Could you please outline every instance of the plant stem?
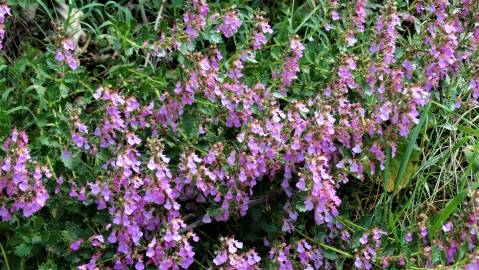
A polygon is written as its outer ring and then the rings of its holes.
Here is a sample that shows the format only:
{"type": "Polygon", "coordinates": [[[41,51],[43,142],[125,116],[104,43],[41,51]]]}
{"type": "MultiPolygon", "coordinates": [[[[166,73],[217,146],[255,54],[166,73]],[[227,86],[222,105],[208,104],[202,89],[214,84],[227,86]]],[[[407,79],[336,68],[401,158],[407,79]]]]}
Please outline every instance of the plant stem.
{"type": "Polygon", "coordinates": [[[46,157],[49,168],[55,180],[59,180],[58,179],[55,172],[50,159],[48,155],[46,157]]]}
{"type": "MultiPolygon", "coordinates": [[[[366,231],[368,229],[366,228],[354,223],[351,221],[341,216],[337,216],[336,219],[342,224],[347,226],[354,227],[362,231],[366,231]]],[[[393,237],[388,237],[388,240],[395,242],[396,242],[396,239],[392,238],[393,237]]]]}
{"type": "Polygon", "coordinates": [[[336,248],[328,245],[324,243],[317,241],[316,241],[299,230],[295,228],[295,231],[303,237],[314,243],[315,243],[322,247],[322,248],[330,250],[342,255],[348,258],[353,258],[354,256],[347,252],[336,248]]]}
{"type": "Polygon", "coordinates": [[[6,270],[11,270],[5,251],[1,242],[0,243],[0,248],[2,253],[6,268],[8,269],[6,270]]]}

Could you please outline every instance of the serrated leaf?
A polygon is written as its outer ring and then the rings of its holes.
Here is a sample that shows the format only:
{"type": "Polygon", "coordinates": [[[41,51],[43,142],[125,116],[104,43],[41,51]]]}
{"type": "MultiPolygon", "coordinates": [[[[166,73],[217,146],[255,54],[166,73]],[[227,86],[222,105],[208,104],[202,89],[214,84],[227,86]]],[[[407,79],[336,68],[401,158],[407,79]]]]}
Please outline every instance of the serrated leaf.
{"type": "Polygon", "coordinates": [[[223,209],[218,205],[214,205],[210,207],[207,210],[208,215],[212,217],[218,216],[219,215],[223,213],[223,209]]]}
{"type": "Polygon", "coordinates": [[[216,32],[213,32],[209,35],[208,40],[213,44],[217,44],[221,42],[222,40],[221,36],[220,34],[216,32]]]}
{"type": "Polygon", "coordinates": [[[60,92],[60,95],[62,98],[66,98],[68,95],[69,89],[65,84],[61,83],[60,82],[59,88],[60,92]]]}
{"type": "Polygon", "coordinates": [[[72,154],[70,151],[66,150],[64,150],[61,155],[61,160],[65,166],[66,167],[70,169],[74,168],[73,167],[72,154]]]}
{"type": "Polygon", "coordinates": [[[40,103],[40,106],[41,108],[46,110],[47,108],[47,101],[45,98],[46,88],[40,85],[33,85],[33,88],[36,90],[37,94],[37,98],[40,103]]]}
{"type": "Polygon", "coordinates": [[[16,247],[15,248],[15,254],[20,257],[24,257],[28,256],[31,252],[32,248],[32,246],[31,246],[26,243],[23,243],[16,247]]]}
{"type": "Polygon", "coordinates": [[[440,254],[440,253],[437,246],[433,246],[432,251],[432,257],[431,255],[432,264],[435,264],[439,262],[441,257],[440,254]]]}
{"type": "Polygon", "coordinates": [[[42,239],[40,235],[33,235],[31,239],[31,243],[34,244],[42,242],[42,239]]]}
{"type": "Polygon", "coordinates": [[[337,253],[328,251],[328,250],[323,249],[323,256],[328,259],[334,261],[338,259],[339,255],[337,253]]]}
{"type": "Polygon", "coordinates": [[[305,201],[307,196],[307,192],[300,192],[294,197],[293,204],[295,209],[300,212],[307,212],[306,206],[305,205],[305,201]]]}
{"type": "Polygon", "coordinates": [[[181,127],[186,133],[189,137],[196,138],[199,136],[197,120],[196,119],[192,114],[185,114],[183,118],[181,123],[181,127]]]}
{"type": "Polygon", "coordinates": [[[39,138],[38,136],[38,140],[42,145],[50,147],[56,148],[60,146],[57,142],[53,140],[48,137],[44,136],[40,136],[39,138]]]}

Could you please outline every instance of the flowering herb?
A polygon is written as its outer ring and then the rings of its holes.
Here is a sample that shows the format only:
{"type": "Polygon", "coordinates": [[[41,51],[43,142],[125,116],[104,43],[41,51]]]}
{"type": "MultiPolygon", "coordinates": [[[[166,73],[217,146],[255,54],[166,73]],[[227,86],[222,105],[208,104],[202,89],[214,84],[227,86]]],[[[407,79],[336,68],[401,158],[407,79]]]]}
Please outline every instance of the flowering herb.
{"type": "MultiPolygon", "coordinates": [[[[83,22],[93,28],[92,43],[77,51],[74,35],[57,42],[54,60],[70,67],[62,72],[38,49],[28,62],[21,56],[16,64],[0,65],[8,80],[0,80],[6,90],[0,99],[0,118],[5,118],[4,151],[0,160],[0,229],[6,228],[5,242],[14,249],[2,251],[2,262],[7,269],[35,259],[28,254],[48,258],[40,267],[89,269],[340,269],[406,269],[443,265],[476,269],[478,258],[478,194],[470,191],[475,170],[475,153],[467,153],[468,166],[460,187],[464,191],[436,204],[447,208],[434,219],[442,221],[434,232],[426,213],[439,211],[426,209],[432,199],[416,205],[414,198],[432,191],[413,186],[420,156],[426,154],[416,149],[416,139],[421,133],[421,145],[427,147],[434,136],[428,134],[433,122],[445,112],[451,120],[471,125],[458,127],[446,124],[440,128],[470,134],[452,149],[475,140],[475,124],[463,118],[478,109],[479,83],[477,72],[479,33],[479,9],[472,1],[415,1],[411,3],[356,1],[327,1],[320,4],[294,3],[287,7],[275,2],[261,11],[260,6],[191,0],[186,6],[159,1],[153,13],[148,2],[124,5],[119,3],[85,7],[99,13],[83,22]],[[449,89],[443,92],[445,105],[438,102],[438,91],[446,85],[449,89]],[[470,195],[456,216],[449,213],[470,195]],[[12,82],[23,76],[28,80],[18,86],[12,82]],[[405,215],[417,207],[423,215],[405,215]],[[12,265],[5,259],[12,254],[12,265]]],[[[3,24],[11,9],[0,4],[0,42],[4,37],[3,24]]]]}

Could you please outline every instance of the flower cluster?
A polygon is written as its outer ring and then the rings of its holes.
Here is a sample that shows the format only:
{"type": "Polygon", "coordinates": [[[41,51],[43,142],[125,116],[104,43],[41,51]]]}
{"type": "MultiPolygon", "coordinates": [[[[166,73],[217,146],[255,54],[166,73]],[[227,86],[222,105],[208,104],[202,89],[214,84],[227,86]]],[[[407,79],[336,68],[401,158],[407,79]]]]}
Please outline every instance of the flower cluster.
{"type": "Polygon", "coordinates": [[[209,9],[208,5],[206,0],[193,0],[191,4],[192,6],[192,11],[185,12],[183,16],[183,20],[186,26],[185,28],[185,32],[190,39],[195,39],[199,36],[199,31],[204,30],[206,24],[207,16],[209,9]]]}
{"type": "MultiPolygon", "coordinates": [[[[479,246],[479,239],[477,238],[479,221],[479,190],[472,194],[472,198],[468,212],[461,213],[461,218],[456,221],[458,222],[448,221],[441,226],[442,233],[438,231],[435,235],[430,234],[426,228],[427,217],[423,215],[423,220],[417,225],[417,237],[412,233],[406,236],[406,242],[410,245],[419,245],[422,250],[421,256],[426,262],[426,267],[433,267],[435,262],[437,254],[434,254],[435,250],[443,256],[447,265],[451,265],[458,262],[461,250],[466,251],[470,260],[469,268],[477,264],[475,257],[479,255],[479,251],[477,247],[479,246]],[[414,241],[416,238],[418,241],[414,241]]],[[[416,260],[414,257],[412,260],[416,260]]]]}
{"type": "Polygon", "coordinates": [[[267,43],[266,33],[267,34],[272,34],[273,32],[268,22],[264,17],[260,14],[255,18],[258,23],[257,29],[253,32],[252,44],[253,50],[257,50],[261,49],[261,47],[267,43]]]}
{"type": "MultiPolygon", "coordinates": [[[[240,52],[226,64],[222,53],[214,47],[206,53],[198,52],[190,56],[190,66],[184,69],[185,79],[176,83],[172,95],[167,90],[161,95],[159,104],[142,106],[134,97],[125,97],[116,91],[100,87],[93,97],[104,102],[104,121],[96,127],[91,139],[84,124],[74,119],[72,138],[75,145],[93,155],[102,148],[109,149],[112,159],[105,163],[104,168],[110,174],[89,184],[90,188],[73,195],[85,201],[88,196],[95,199],[99,209],[109,209],[114,221],[111,230],[124,232],[123,240],[118,243],[118,257],[129,255],[138,248],[138,241],[149,235],[150,222],[128,217],[148,211],[160,220],[178,220],[168,234],[156,234],[155,245],[162,245],[176,253],[181,248],[168,242],[169,235],[176,235],[177,243],[188,243],[187,228],[180,216],[190,209],[197,211],[199,205],[191,206],[188,202],[193,201],[206,207],[213,202],[215,210],[199,215],[203,223],[228,220],[231,215],[245,215],[252,200],[253,188],[264,179],[281,175],[280,187],[290,199],[298,192],[306,195],[303,202],[305,211],[313,211],[316,224],[333,224],[341,201],[337,194],[340,184],[349,181],[351,176],[363,180],[366,172],[374,174],[377,168],[384,169],[385,149],[389,146],[394,157],[398,138],[407,136],[411,127],[418,122],[419,111],[431,97],[428,87],[413,80],[419,71],[411,60],[398,58],[396,52],[399,24],[410,17],[399,15],[394,8],[386,8],[378,18],[375,28],[376,38],[371,41],[370,62],[359,62],[352,56],[345,55],[340,60],[333,80],[318,95],[306,100],[295,100],[283,108],[262,82],[246,83],[243,70],[251,53],[248,49],[240,52]],[[236,143],[227,147],[221,142],[212,144],[207,151],[188,148],[181,154],[177,170],[171,170],[170,158],[163,153],[164,147],[158,139],[172,131],[178,133],[178,124],[184,112],[199,99],[204,98],[223,112],[214,122],[224,121],[225,127],[237,129],[236,143]],[[157,150],[145,155],[141,149],[147,135],[152,133],[157,150]],[[150,204],[164,206],[164,213],[147,210],[150,204]],[[369,103],[363,100],[367,96],[378,102],[369,103]],[[155,182],[160,184],[159,190],[150,185],[155,182]],[[154,174],[146,178],[149,171],[154,174]],[[117,201],[116,195],[124,199],[117,201]],[[107,192],[114,187],[115,192],[107,192]]],[[[280,90],[285,94],[300,70],[299,63],[305,48],[299,38],[294,37],[290,41],[282,69],[280,90]]],[[[356,267],[369,269],[375,259],[382,232],[378,230],[364,236],[363,245],[355,260],[356,267]]],[[[232,37],[241,25],[235,10],[228,10],[218,28],[225,37],[232,37]]],[[[193,29],[189,23],[209,15],[204,2],[193,2],[193,9],[198,10],[199,17],[187,15],[185,32],[193,39],[206,25],[193,29]]],[[[264,19],[257,17],[257,31],[253,36],[253,50],[260,50],[266,42],[264,34],[271,33],[271,29],[264,19]]],[[[285,205],[284,231],[292,232],[298,214],[289,201],[285,205]]],[[[172,52],[178,49],[179,41],[175,36],[180,30],[176,29],[171,37],[162,36],[162,46],[172,52]]],[[[133,261],[158,264],[155,260],[145,260],[138,256],[122,262],[129,266],[133,261]]],[[[358,1],[358,14],[365,15],[363,2],[358,1]]],[[[215,262],[224,262],[225,254],[221,253],[215,262]]],[[[361,32],[363,19],[357,21],[357,26],[361,32]]],[[[200,136],[204,136],[206,128],[200,127],[200,136]]]]}
{"type": "Polygon", "coordinates": [[[0,4],[0,51],[3,47],[3,42],[5,34],[5,32],[4,25],[6,16],[9,15],[11,16],[10,8],[5,4],[0,4]]]}
{"type": "MultiPolygon", "coordinates": [[[[331,78],[313,94],[296,94],[290,89],[300,75],[304,49],[309,48],[299,36],[288,38],[283,59],[278,60],[280,70],[252,76],[250,72],[268,41],[273,32],[265,16],[255,14],[251,28],[248,20],[240,21],[238,10],[228,9],[217,21],[206,0],[191,0],[191,6],[183,15],[183,25],[174,25],[169,33],[162,33],[154,48],[154,57],[180,54],[175,73],[165,76],[166,88],[153,103],[109,86],[99,86],[92,95],[96,111],[87,114],[76,108],[69,112],[70,144],[61,154],[66,159],[79,150],[86,163],[95,161],[88,179],[57,179],[55,195],[67,189],[66,196],[76,203],[89,206],[107,217],[90,235],[70,242],[70,252],[92,251],[91,258],[78,269],[185,269],[194,267],[195,243],[199,240],[186,216],[193,216],[198,224],[226,221],[246,215],[249,208],[263,197],[256,192],[260,182],[285,199],[279,222],[284,233],[296,232],[298,220],[311,218],[325,233],[320,246],[311,240],[283,236],[280,244],[272,247],[269,257],[277,269],[334,269],[334,263],[326,259],[325,243],[348,249],[351,265],[359,269],[370,269],[380,261],[385,268],[395,261],[401,267],[407,264],[403,255],[389,256],[381,254],[386,233],[380,229],[362,230],[356,247],[350,233],[337,220],[342,200],[339,189],[350,181],[362,181],[384,169],[388,153],[395,158],[398,144],[419,121],[419,115],[443,80],[455,74],[463,63],[470,60],[478,44],[461,37],[479,36],[477,27],[466,27],[468,17],[454,14],[458,9],[465,15],[472,15],[465,0],[452,9],[443,1],[431,1],[427,15],[420,7],[415,15],[398,12],[395,4],[387,2],[379,13],[372,29],[366,29],[367,1],[357,0],[350,16],[339,16],[339,1],[330,1],[330,11],[333,21],[348,17],[351,28],[341,33],[347,40],[331,71],[331,78]],[[252,29],[244,45],[232,52],[211,42],[204,42],[205,48],[197,49],[195,39],[202,39],[202,30],[211,35],[211,28],[231,39],[241,28],[252,29]],[[425,18],[427,27],[421,49],[398,47],[401,41],[401,26],[425,18]],[[356,39],[355,34],[368,32],[375,33],[370,40],[356,39]],[[357,58],[351,45],[360,42],[363,55],[357,58]],[[185,52],[183,44],[191,45],[185,52]],[[168,76],[176,78],[172,84],[168,76]]],[[[0,217],[7,222],[15,211],[21,210],[26,218],[44,206],[48,196],[41,179],[51,177],[50,170],[31,161],[26,134],[15,130],[5,144],[7,156],[1,163],[0,194],[0,217]]],[[[477,254],[477,210],[462,225],[451,221],[443,225],[444,241],[433,239],[427,229],[426,220],[404,237],[406,245],[420,245],[426,266],[433,266],[432,246],[437,246],[450,265],[455,262],[462,242],[469,244],[468,252],[477,254]]],[[[261,269],[263,261],[253,249],[242,253],[243,243],[233,238],[223,238],[211,265],[221,269],[261,269]]],[[[79,65],[72,39],[63,39],[55,57],[57,61],[66,63],[74,71],[79,65]]],[[[468,82],[474,99],[479,98],[479,80],[475,77],[468,82]]]]}
{"type": "Polygon", "coordinates": [[[372,262],[376,261],[377,254],[377,250],[381,245],[381,239],[386,233],[380,229],[374,228],[371,232],[367,232],[363,233],[363,234],[359,240],[361,247],[360,251],[357,252],[355,256],[354,266],[358,269],[368,269],[366,270],[372,269],[372,262]]]}
{"type": "MultiPolygon", "coordinates": [[[[154,127],[153,103],[142,107],[134,97],[126,97],[108,87],[99,87],[93,97],[104,104],[103,120],[94,128],[93,137],[89,134],[88,130],[79,118],[74,118],[72,140],[76,146],[93,155],[100,153],[112,157],[103,163],[102,172],[98,177],[79,189],[76,185],[72,185],[69,196],[87,204],[96,203],[98,211],[108,211],[113,220],[103,228],[102,233],[91,236],[88,242],[97,251],[96,256],[100,256],[108,246],[114,246],[116,251],[114,269],[125,269],[134,265],[135,269],[142,270],[148,265],[154,265],[163,269],[174,269],[178,266],[185,268],[192,264],[194,252],[189,242],[190,238],[197,241],[198,237],[190,232],[183,232],[187,226],[180,217],[178,197],[181,186],[174,185],[174,178],[168,167],[169,159],[163,154],[164,146],[155,134],[147,140],[142,140],[138,135],[154,127]],[[145,146],[148,150],[142,151],[145,146]],[[141,243],[147,243],[146,247],[141,243]]],[[[96,259],[83,266],[86,269],[94,269],[97,264],[96,259]]],[[[72,249],[78,248],[76,242],[72,249]]]]}
{"type": "Polygon", "coordinates": [[[213,260],[214,265],[220,268],[218,269],[233,270],[249,270],[260,269],[260,263],[261,259],[259,255],[252,249],[246,252],[239,252],[243,247],[243,243],[232,238],[225,237],[221,239],[221,248],[216,251],[216,256],[213,260]]]}
{"type": "Polygon", "coordinates": [[[45,206],[49,196],[44,184],[45,179],[53,177],[50,171],[46,166],[42,166],[36,162],[32,161],[28,147],[28,137],[24,131],[18,132],[15,128],[10,138],[6,138],[3,147],[7,155],[0,162],[0,195],[0,216],[2,221],[9,221],[15,212],[21,211],[24,217],[29,217],[45,206]]]}
{"type": "Polygon", "coordinates": [[[75,46],[73,40],[69,38],[66,38],[61,41],[61,45],[59,49],[58,48],[55,54],[55,60],[59,62],[63,62],[65,63],[73,70],[77,69],[79,65],[79,61],[74,55],[75,46]]]}
{"type": "Polygon", "coordinates": [[[356,13],[353,19],[353,23],[357,31],[361,33],[365,31],[365,29],[364,25],[366,21],[366,14],[367,16],[366,8],[367,0],[357,0],[355,4],[355,11],[356,13]]]}
{"type": "Polygon", "coordinates": [[[289,47],[290,50],[289,55],[285,58],[281,73],[281,90],[283,95],[285,95],[285,88],[291,86],[293,80],[297,78],[297,74],[300,70],[299,65],[299,61],[303,55],[304,46],[296,36],[295,38],[291,39],[289,47]]]}
{"type": "Polygon", "coordinates": [[[238,30],[240,27],[242,23],[240,19],[239,19],[236,11],[234,10],[230,10],[223,16],[223,20],[221,24],[218,27],[218,31],[222,32],[225,37],[228,38],[232,37],[238,30]]]}
{"type": "Polygon", "coordinates": [[[269,253],[269,257],[272,261],[274,263],[275,269],[282,270],[305,269],[305,270],[326,269],[334,269],[334,264],[325,258],[322,249],[314,245],[310,244],[307,240],[301,239],[292,244],[287,244],[283,242],[277,246],[272,248],[269,253]]]}

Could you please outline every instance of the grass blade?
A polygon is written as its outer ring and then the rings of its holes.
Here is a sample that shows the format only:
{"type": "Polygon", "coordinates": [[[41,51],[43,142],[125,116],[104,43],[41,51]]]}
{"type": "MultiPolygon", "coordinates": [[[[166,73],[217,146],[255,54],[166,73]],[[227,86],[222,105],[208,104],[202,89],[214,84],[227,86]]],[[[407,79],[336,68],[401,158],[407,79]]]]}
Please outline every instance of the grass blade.
{"type": "Polygon", "coordinates": [[[400,181],[403,177],[405,173],[408,164],[413,150],[417,140],[420,131],[426,122],[429,111],[431,105],[430,103],[422,113],[420,120],[418,124],[414,129],[408,140],[408,144],[405,152],[402,159],[398,174],[395,180],[394,189],[394,193],[392,194],[396,194],[400,181]]]}

